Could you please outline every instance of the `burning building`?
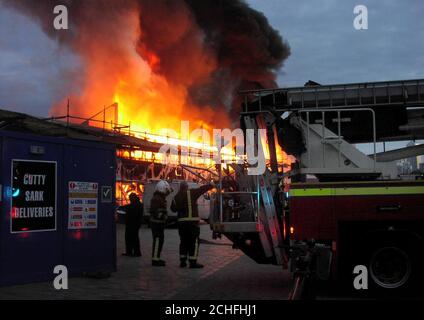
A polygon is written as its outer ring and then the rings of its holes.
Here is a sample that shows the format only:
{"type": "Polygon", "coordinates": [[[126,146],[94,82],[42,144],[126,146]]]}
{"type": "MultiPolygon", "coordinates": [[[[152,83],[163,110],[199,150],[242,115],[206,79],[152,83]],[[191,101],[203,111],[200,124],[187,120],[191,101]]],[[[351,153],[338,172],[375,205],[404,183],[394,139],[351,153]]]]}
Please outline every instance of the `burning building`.
{"type": "MultiPolygon", "coordinates": [[[[213,145],[196,145],[197,141],[170,135],[170,131],[179,133],[181,121],[189,121],[192,128],[201,128],[210,131],[214,128],[233,128],[238,125],[238,114],[241,102],[237,94],[240,89],[272,88],[276,86],[276,74],[290,53],[290,48],[277,31],[271,27],[263,14],[251,8],[243,0],[165,0],[161,1],[145,0],[129,0],[117,1],[109,0],[65,1],[47,0],[33,2],[22,0],[0,0],[4,4],[13,8],[37,21],[46,34],[73,52],[79,59],[81,68],[76,75],[62,75],[71,78],[64,83],[75,83],[75,88],[64,88],[65,95],[51,106],[50,113],[52,119],[59,120],[66,114],[66,122],[87,124],[159,144],[172,142],[177,145],[201,148],[213,148],[213,145]],[[56,5],[65,5],[68,9],[69,30],[55,30],[53,24],[53,10],[56,5]]],[[[149,177],[161,177],[164,173],[160,153],[129,144],[121,146],[117,153],[123,164],[117,174],[134,187],[131,181],[139,181],[149,177]]],[[[168,168],[177,175],[182,173],[168,168]]]]}

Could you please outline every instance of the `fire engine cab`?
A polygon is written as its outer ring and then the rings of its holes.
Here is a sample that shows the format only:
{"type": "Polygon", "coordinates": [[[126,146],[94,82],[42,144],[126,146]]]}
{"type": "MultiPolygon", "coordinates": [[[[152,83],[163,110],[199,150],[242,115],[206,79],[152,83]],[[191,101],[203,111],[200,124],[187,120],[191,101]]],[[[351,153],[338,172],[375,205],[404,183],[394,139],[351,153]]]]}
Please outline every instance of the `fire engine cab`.
{"type": "Polygon", "coordinates": [[[248,165],[230,164],[231,170],[221,170],[219,187],[213,202],[210,223],[215,236],[224,234],[240,249],[258,263],[270,263],[290,268],[295,277],[294,298],[301,294],[306,284],[322,280],[334,280],[353,289],[354,272],[357,265],[367,269],[369,289],[391,293],[413,287],[420,283],[423,265],[422,253],[424,245],[424,180],[418,175],[405,180],[399,176],[396,164],[398,160],[424,155],[424,145],[415,145],[388,151],[384,150],[386,142],[424,139],[424,80],[397,81],[328,85],[310,84],[302,87],[249,91],[245,91],[241,124],[244,129],[266,128],[270,159],[265,174],[258,176],[248,174],[248,165]],[[295,160],[290,167],[279,165],[276,155],[278,146],[295,160]],[[357,147],[363,143],[369,149],[368,153],[357,147]]]}

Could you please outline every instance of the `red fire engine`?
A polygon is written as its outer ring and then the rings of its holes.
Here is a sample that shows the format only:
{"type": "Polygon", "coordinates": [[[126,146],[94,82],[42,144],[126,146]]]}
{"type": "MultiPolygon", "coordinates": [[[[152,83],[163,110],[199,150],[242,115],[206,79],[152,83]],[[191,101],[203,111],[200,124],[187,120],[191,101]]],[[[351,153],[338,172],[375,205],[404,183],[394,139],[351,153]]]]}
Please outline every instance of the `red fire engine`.
{"type": "Polygon", "coordinates": [[[411,169],[424,152],[424,145],[411,144],[407,147],[386,151],[385,142],[424,139],[424,80],[397,81],[330,85],[313,84],[302,87],[244,92],[244,106],[240,121],[244,129],[258,129],[261,124],[267,131],[267,142],[271,160],[263,175],[249,175],[249,165],[230,164],[233,170],[220,170],[221,177],[211,214],[211,228],[216,235],[224,234],[240,249],[259,263],[270,263],[290,267],[295,277],[293,297],[297,296],[305,283],[315,283],[319,280],[335,280],[353,289],[356,266],[366,268],[369,289],[393,293],[412,287],[420,282],[424,233],[424,181],[418,171],[406,176],[399,169],[399,159],[406,159],[401,164],[411,169]],[[281,148],[295,159],[290,171],[278,165],[276,155],[277,140],[281,148]]]}

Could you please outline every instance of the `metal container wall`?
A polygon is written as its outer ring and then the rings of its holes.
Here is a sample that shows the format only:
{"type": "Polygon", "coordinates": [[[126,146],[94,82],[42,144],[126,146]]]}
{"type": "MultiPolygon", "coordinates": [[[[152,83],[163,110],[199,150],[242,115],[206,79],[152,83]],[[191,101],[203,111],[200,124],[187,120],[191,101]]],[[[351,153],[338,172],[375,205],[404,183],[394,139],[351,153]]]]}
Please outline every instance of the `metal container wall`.
{"type": "Polygon", "coordinates": [[[116,271],[116,237],[114,216],[115,194],[115,146],[103,143],[80,141],[0,131],[0,183],[2,187],[0,229],[0,285],[7,285],[53,279],[56,275],[53,272],[55,265],[65,265],[68,269],[69,275],[77,275],[83,272],[106,271],[116,271]],[[24,227],[21,232],[13,233],[11,225],[12,215],[12,163],[14,159],[36,162],[56,162],[56,230],[42,231],[30,231],[26,232],[24,227]],[[97,183],[97,225],[91,229],[68,229],[69,207],[69,181],[97,183]],[[110,190],[109,197],[102,197],[102,187],[110,190]]]}

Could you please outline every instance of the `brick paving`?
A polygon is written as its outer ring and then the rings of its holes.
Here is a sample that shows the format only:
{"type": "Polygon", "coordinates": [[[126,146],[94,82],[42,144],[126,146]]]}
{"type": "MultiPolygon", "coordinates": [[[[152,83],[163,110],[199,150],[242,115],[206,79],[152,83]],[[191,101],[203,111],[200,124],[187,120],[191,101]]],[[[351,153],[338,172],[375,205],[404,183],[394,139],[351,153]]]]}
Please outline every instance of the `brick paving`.
{"type": "Polygon", "coordinates": [[[155,268],[151,266],[150,256],[151,248],[151,233],[149,229],[143,228],[140,233],[143,257],[139,258],[124,257],[120,255],[124,247],[124,229],[122,225],[117,226],[117,262],[118,272],[113,273],[111,277],[104,279],[97,279],[81,277],[69,278],[69,290],[55,290],[51,282],[45,282],[14,286],[0,288],[0,299],[171,299],[286,299],[290,286],[290,277],[287,271],[283,271],[280,267],[267,265],[259,265],[245,256],[241,251],[232,249],[231,244],[227,239],[212,240],[208,225],[201,226],[201,239],[206,240],[201,242],[199,262],[205,264],[205,269],[197,269],[179,268],[178,246],[179,240],[177,229],[166,229],[165,242],[162,256],[167,262],[167,266],[163,268],[155,268]]]}
{"type": "Polygon", "coordinates": [[[259,265],[244,255],[214,273],[213,275],[202,280],[201,283],[195,283],[188,287],[178,291],[175,295],[171,296],[172,299],[191,300],[199,299],[204,300],[212,299],[213,300],[230,300],[235,299],[258,300],[282,300],[287,299],[291,285],[291,277],[287,271],[283,271],[279,266],[259,265]]]}

